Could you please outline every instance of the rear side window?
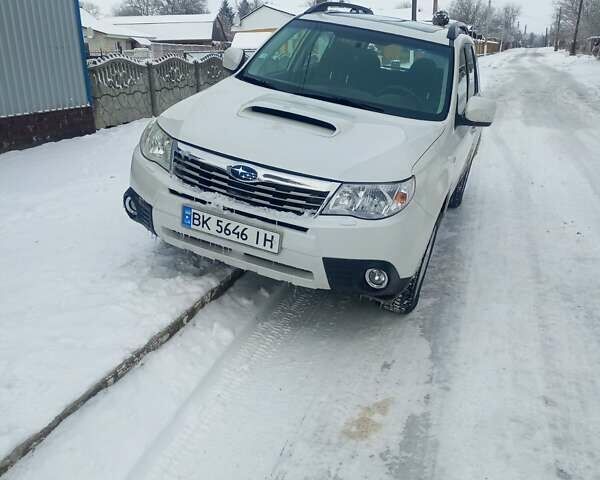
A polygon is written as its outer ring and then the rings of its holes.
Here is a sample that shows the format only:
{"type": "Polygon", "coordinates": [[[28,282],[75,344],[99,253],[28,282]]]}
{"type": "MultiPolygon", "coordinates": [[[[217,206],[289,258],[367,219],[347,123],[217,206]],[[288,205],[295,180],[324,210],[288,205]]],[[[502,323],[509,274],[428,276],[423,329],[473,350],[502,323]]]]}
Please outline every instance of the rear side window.
{"type": "Polygon", "coordinates": [[[460,53],[459,71],[458,90],[458,100],[457,113],[460,115],[464,114],[468,98],[468,89],[469,79],[468,74],[466,56],[465,51],[463,48],[460,53]]]}

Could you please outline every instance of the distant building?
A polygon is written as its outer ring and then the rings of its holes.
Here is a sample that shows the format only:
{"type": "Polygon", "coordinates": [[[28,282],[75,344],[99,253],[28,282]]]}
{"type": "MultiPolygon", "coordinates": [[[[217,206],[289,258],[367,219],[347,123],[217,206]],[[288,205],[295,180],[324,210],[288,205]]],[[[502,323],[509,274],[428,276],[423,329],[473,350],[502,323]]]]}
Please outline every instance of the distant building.
{"type": "Polygon", "coordinates": [[[239,19],[239,23],[231,28],[232,32],[274,32],[297,15],[301,13],[309,7],[299,7],[295,8],[279,6],[271,3],[265,3],[239,19]]]}
{"type": "MultiPolygon", "coordinates": [[[[305,5],[299,5],[295,7],[281,5],[277,3],[265,3],[237,20],[235,25],[231,29],[234,34],[233,46],[244,45],[238,48],[248,49],[257,48],[265,42],[268,36],[262,35],[249,35],[249,33],[260,33],[258,32],[272,33],[288,22],[293,18],[309,8],[305,5]]],[[[400,9],[391,9],[379,10],[375,9],[374,13],[380,15],[410,20],[412,11],[410,7],[400,9]]],[[[429,11],[419,7],[417,12],[418,20],[423,21],[431,21],[432,15],[429,11]]]]}
{"type": "Polygon", "coordinates": [[[140,47],[149,47],[151,44],[152,35],[134,30],[126,26],[117,26],[103,20],[96,18],[85,10],[80,9],[80,13],[84,40],[88,50],[89,56],[98,56],[109,53],[121,52],[140,47]]]}
{"type": "Polygon", "coordinates": [[[226,30],[217,14],[199,14],[197,15],[170,15],[148,16],[126,16],[108,17],[102,20],[119,28],[130,28],[152,38],[152,42],[183,44],[211,45],[215,42],[224,42],[228,41],[226,30]]]}

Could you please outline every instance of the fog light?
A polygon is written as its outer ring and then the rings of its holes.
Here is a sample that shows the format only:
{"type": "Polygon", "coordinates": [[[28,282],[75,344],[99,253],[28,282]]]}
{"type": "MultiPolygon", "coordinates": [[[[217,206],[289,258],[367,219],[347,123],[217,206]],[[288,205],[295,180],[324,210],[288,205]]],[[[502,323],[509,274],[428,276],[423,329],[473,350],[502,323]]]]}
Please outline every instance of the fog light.
{"type": "Polygon", "coordinates": [[[386,272],[382,270],[373,268],[367,270],[365,274],[365,279],[368,285],[372,288],[380,290],[386,288],[389,280],[386,272]]]}
{"type": "Polygon", "coordinates": [[[136,218],[137,216],[137,206],[134,199],[130,196],[126,196],[124,200],[124,206],[126,210],[126,211],[131,218],[136,218]]]}

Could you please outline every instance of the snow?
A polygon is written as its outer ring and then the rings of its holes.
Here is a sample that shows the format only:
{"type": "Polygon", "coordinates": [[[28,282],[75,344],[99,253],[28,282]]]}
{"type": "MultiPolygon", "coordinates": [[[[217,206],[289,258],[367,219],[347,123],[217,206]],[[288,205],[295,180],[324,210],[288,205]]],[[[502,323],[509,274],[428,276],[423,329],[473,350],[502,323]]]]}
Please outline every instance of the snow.
{"type": "Polygon", "coordinates": [[[110,479],[327,479],[544,480],[551,479],[594,480],[600,477],[600,378],[599,272],[600,266],[600,188],[599,137],[600,103],[584,79],[600,73],[600,62],[590,63],[584,58],[568,60],[548,50],[517,50],[480,59],[485,96],[499,100],[496,124],[485,132],[461,209],[446,213],[417,311],[405,318],[381,311],[372,303],[327,292],[295,288],[247,273],[226,295],[200,312],[189,326],[116,385],[99,395],[62,425],[39,447],[6,475],[7,479],[69,478],[110,479]]]}
{"type": "Polygon", "coordinates": [[[252,50],[257,50],[272,34],[272,32],[237,32],[234,36],[231,46],[236,48],[252,50]]]}
{"type": "Polygon", "coordinates": [[[587,94],[596,102],[600,101],[600,83],[598,78],[600,67],[600,60],[597,59],[590,55],[584,55],[570,56],[567,51],[562,51],[555,53],[551,47],[547,49],[542,49],[545,63],[573,78],[579,83],[583,84],[588,90],[587,94]]]}
{"type": "Polygon", "coordinates": [[[213,26],[217,16],[218,9],[213,13],[209,14],[187,15],[167,15],[145,16],[129,16],[107,17],[102,20],[118,27],[131,27],[140,32],[144,32],[145,35],[154,37],[153,41],[159,42],[164,41],[198,41],[212,39],[213,35],[213,26]]]}
{"type": "Polygon", "coordinates": [[[124,27],[114,25],[102,19],[98,19],[82,8],[80,8],[81,23],[82,27],[91,29],[97,32],[103,33],[107,35],[117,37],[132,38],[140,42],[145,42],[152,43],[147,39],[152,37],[141,32],[124,27]]]}
{"type": "Polygon", "coordinates": [[[141,226],[128,219],[121,205],[122,194],[128,186],[131,153],[147,121],[142,120],[125,126],[99,132],[90,136],[48,144],[24,151],[0,154],[0,328],[0,459],[20,442],[45,425],[69,403],[189,306],[217,281],[213,264],[169,247],[153,237],[141,226]]]}

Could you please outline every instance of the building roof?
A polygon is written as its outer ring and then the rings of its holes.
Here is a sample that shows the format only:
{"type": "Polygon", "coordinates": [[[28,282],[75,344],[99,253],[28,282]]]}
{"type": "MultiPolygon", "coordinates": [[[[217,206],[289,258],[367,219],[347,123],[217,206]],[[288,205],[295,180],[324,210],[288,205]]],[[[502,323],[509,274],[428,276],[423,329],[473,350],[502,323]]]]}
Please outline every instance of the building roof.
{"type": "Polygon", "coordinates": [[[274,2],[268,2],[259,6],[242,17],[241,16],[240,21],[256,12],[257,11],[264,8],[267,8],[287,14],[291,16],[295,16],[300,14],[304,12],[309,7],[299,5],[295,6],[289,5],[282,5],[278,3],[274,2]]]}
{"type": "Polygon", "coordinates": [[[109,22],[96,18],[88,12],[80,8],[80,12],[82,27],[91,29],[109,36],[119,38],[149,39],[154,37],[146,33],[123,26],[114,25],[109,22]]]}
{"type": "Polygon", "coordinates": [[[109,17],[104,20],[115,26],[124,26],[133,27],[138,31],[145,33],[143,34],[152,36],[155,41],[189,41],[212,40],[213,34],[213,25],[217,18],[217,14],[199,14],[195,15],[168,15],[146,16],[127,16],[109,17]]]}

